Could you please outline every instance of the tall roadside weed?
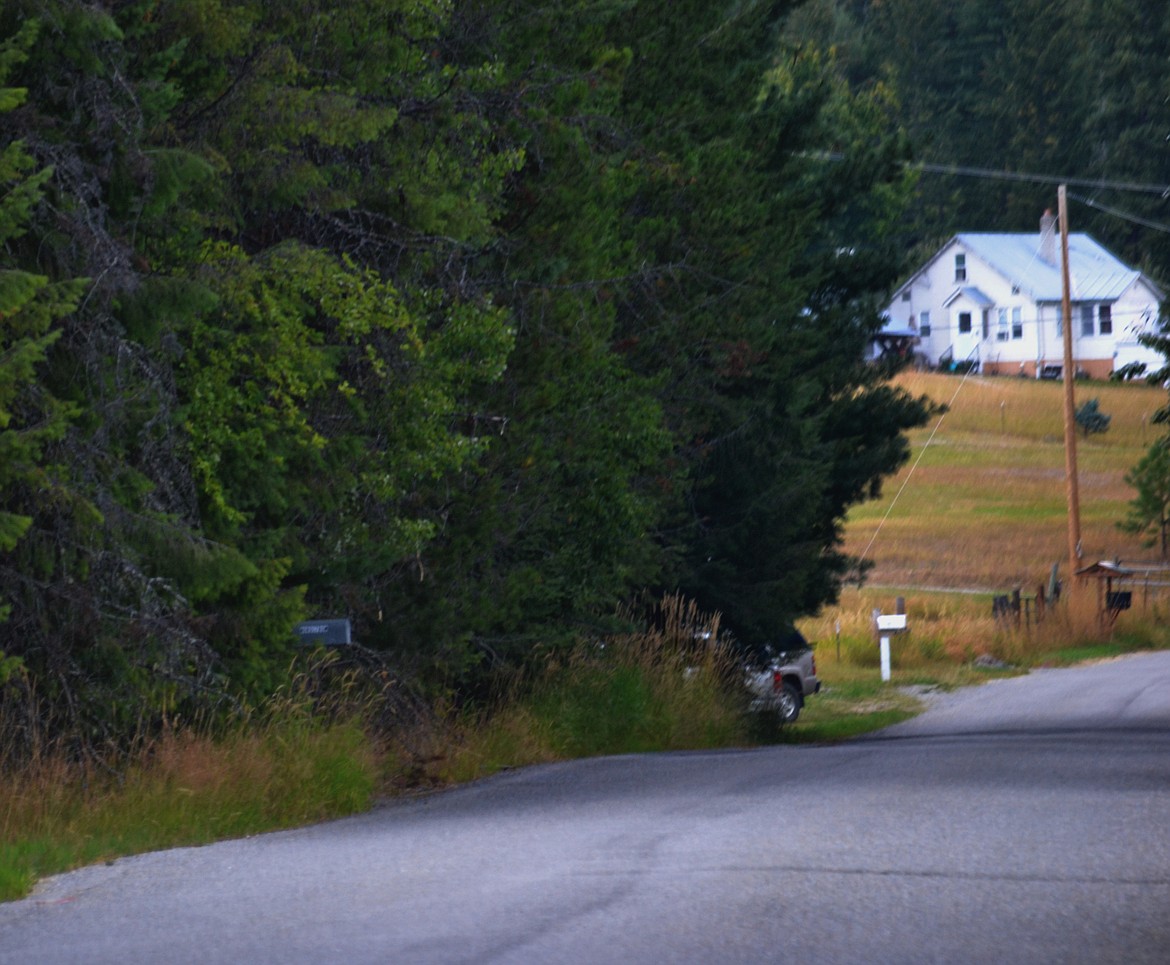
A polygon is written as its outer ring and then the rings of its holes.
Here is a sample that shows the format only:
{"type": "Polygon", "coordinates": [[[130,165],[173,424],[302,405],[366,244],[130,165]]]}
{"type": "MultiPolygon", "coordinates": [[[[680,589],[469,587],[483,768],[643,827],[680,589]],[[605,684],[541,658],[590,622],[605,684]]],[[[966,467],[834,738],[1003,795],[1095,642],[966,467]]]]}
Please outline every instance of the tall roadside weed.
{"type": "Polygon", "coordinates": [[[433,762],[433,772],[443,780],[463,780],[519,765],[584,756],[733,746],[749,742],[736,658],[719,634],[718,616],[706,615],[680,596],[667,596],[658,604],[650,628],[601,640],[581,642],[568,652],[554,654],[511,687],[510,697],[500,706],[452,720],[446,758],[433,762]]]}
{"type": "Polygon", "coordinates": [[[229,724],[168,722],[150,734],[140,734],[132,748],[111,748],[106,755],[71,756],[64,747],[41,745],[17,767],[9,761],[0,783],[0,901],[24,895],[37,878],[93,862],[164,847],[199,844],[312,822],[368,809],[381,783],[382,762],[378,744],[368,736],[360,705],[326,713],[300,688],[274,697],[267,705],[229,724]]]}

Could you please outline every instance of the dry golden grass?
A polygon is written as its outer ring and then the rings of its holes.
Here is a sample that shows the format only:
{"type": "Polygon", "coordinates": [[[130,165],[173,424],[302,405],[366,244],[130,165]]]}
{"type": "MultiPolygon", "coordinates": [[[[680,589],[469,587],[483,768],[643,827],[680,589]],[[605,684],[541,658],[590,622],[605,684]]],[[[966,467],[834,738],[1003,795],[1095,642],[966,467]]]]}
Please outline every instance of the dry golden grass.
{"type": "Polygon", "coordinates": [[[169,730],[142,744],[129,764],[122,754],[113,759],[118,769],[105,762],[79,762],[47,751],[23,769],[4,772],[0,785],[0,902],[25,894],[37,877],[100,860],[170,846],[201,843],[353,813],[370,806],[384,762],[357,722],[323,723],[295,715],[266,725],[248,727],[218,738],[184,729],[169,730]]]}
{"type": "MultiPolygon", "coordinates": [[[[910,632],[892,638],[892,660],[894,671],[928,671],[937,677],[940,664],[963,664],[980,655],[990,655],[1010,663],[1028,665],[1058,651],[1095,646],[1112,637],[1126,638],[1135,644],[1152,645],[1151,628],[1165,623],[1166,600],[1135,594],[1134,610],[1123,614],[1111,628],[1102,626],[1095,586],[1067,595],[1060,605],[1039,613],[1034,602],[1022,610],[1020,621],[998,621],[992,616],[991,595],[922,590],[903,592],[910,632]]],[[[897,591],[881,588],[847,588],[838,606],[828,608],[817,617],[800,621],[801,630],[818,644],[817,657],[821,675],[829,680],[855,666],[877,668],[879,653],[871,612],[894,613],[897,591]]]]}
{"type": "MultiPolygon", "coordinates": [[[[1015,378],[968,378],[930,373],[906,373],[898,380],[906,389],[951,406],[947,415],[911,435],[911,464],[887,483],[881,498],[854,509],[846,527],[846,550],[874,562],[868,581],[874,585],[979,588],[1002,591],[1017,585],[1033,588],[1046,579],[1053,562],[1066,563],[1068,543],[1062,384],[1015,378]]],[[[1108,432],[1077,440],[1082,540],[1085,562],[1108,558],[1142,559],[1151,556],[1139,538],[1116,529],[1135,493],[1123,479],[1163,430],[1150,424],[1154,413],[1168,401],[1164,390],[1136,384],[1077,383],[1077,406],[1094,397],[1112,418],[1108,432]]]]}
{"type": "MultiPolygon", "coordinates": [[[[950,406],[947,414],[911,435],[911,461],[875,501],[856,507],[846,523],[845,549],[873,563],[865,588],[846,588],[839,604],[800,624],[807,636],[820,642],[819,658],[830,673],[838,660],[836,642],[840,625],[840,666],[878,666],[878,651],[872,628],[872,611],[893,612],[896,595],[904,595],[912,632],[893,641],[894,670],[912,671],[942,660],[964,661],[985,653],[1025,664],[1052,652],[1124,637],[1147,646],[1168,602],[1136,587],[1133,607],[1111,627],[1102,626],[1097,585],[1069,589],[1067,504],[1062,384],[1015,378],[969,378],[931,373],[904,373],[897,382],[909,391],[950,406]],[[993,595],[1020,590],[1029,598],[1047,583],[1054,562],[1066,587],[1065,600],[1040,622],[1035,610],[1017,626],[995,621],[991,615],[993,595]]],[[[1095,397],[1112,422],[1106,433],[1077,438],[1083,563],[1104,559],[1151,560],[1154,554],[1139,539],[1116,528],[1135,494],[1123,478],[1164,431],[1151,418],[1168,401],[1164,390],[1140,384],[1077,383],[1076,405],[1095,397]]]]}

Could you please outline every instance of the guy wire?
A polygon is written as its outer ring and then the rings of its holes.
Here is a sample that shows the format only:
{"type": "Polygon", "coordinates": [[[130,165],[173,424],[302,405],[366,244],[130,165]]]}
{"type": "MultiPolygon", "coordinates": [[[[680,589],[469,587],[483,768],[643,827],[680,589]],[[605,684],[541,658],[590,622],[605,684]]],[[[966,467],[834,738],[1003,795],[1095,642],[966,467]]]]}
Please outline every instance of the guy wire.
{"type": "Polygon", "coordinates": [[[969,367],[960,382],[946,410],[940,416],[934,428],[926,441],[897,493],[887,509],[872,537],[857,561],[859,566],[864,561],[889,517],[942,424],[948,412],[953,405],[969,376],[974,369],[969,367]]]}

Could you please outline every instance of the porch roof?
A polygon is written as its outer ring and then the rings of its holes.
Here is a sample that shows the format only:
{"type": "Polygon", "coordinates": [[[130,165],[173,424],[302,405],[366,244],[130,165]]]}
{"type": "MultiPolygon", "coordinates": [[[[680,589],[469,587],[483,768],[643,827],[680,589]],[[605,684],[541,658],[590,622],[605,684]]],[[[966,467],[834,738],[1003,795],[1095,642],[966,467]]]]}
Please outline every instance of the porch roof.
{"type": "Polygon", "coordinates": [[[948,308],[961,298],[966,298],[981,308],[990,308],[996,303],[980,289],[973,286],[964,286],[954,291],[943,303],[944,307],[948,308]]]}

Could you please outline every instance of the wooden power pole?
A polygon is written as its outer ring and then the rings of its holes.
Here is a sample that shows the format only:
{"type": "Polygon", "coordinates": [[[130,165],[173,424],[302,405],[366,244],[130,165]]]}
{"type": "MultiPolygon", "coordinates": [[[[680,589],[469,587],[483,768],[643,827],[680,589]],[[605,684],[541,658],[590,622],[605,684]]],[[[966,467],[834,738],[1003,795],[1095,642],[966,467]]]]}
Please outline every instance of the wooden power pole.
{"type": "Polygon", "coordinates": [[[1059,226],[1062,281],[1064,422],[1068,518],[1069,579],[1066,584],[1071,592],[1080,557],[1080,531],[1079,490],[1076,453],[1076,423],[1075,416],[1073,343],[1068,240],[1068,220],[1066,186],[1061,184],[1058,189],[1058,222],[1059,226]]]}

